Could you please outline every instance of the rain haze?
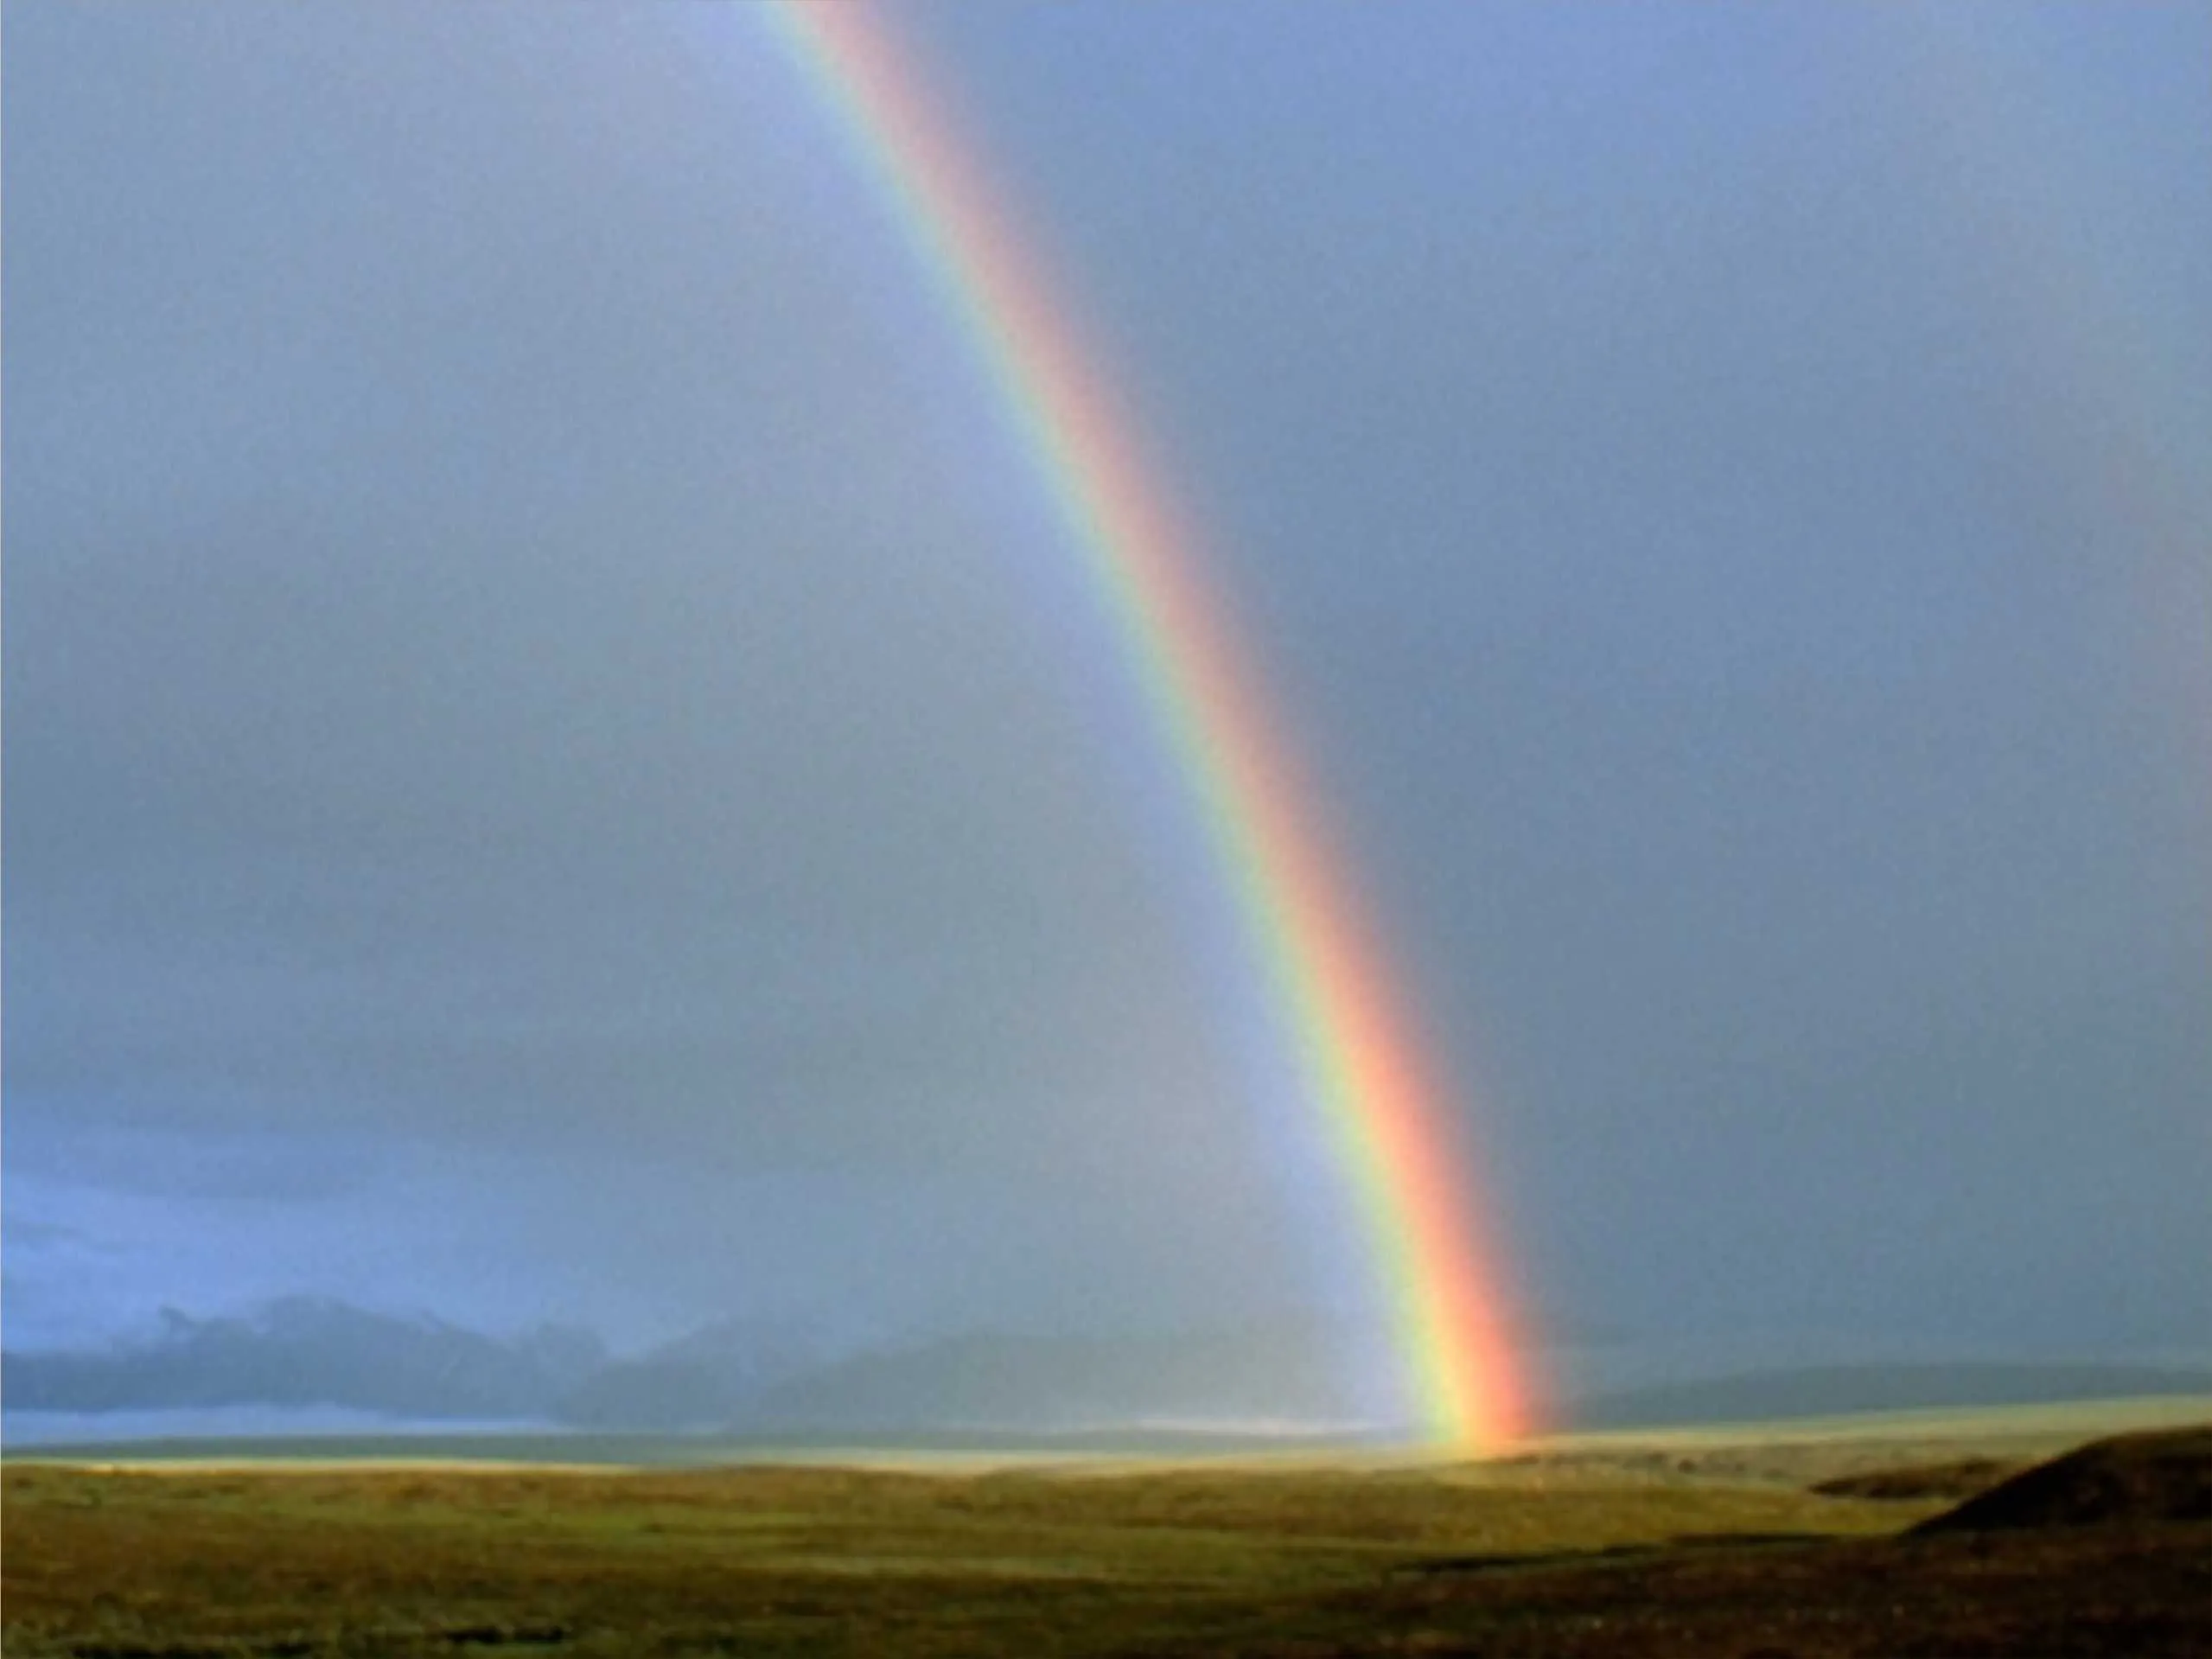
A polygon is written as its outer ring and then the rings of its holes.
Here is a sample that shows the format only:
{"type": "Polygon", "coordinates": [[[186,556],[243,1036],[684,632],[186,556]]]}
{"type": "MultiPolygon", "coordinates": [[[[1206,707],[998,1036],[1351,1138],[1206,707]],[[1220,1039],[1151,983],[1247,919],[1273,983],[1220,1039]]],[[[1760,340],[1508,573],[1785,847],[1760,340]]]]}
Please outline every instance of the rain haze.
{"type": "MultiPolygon", "coordinates": [[[[1367,1423],[1404,1413],[1361,1215],[1323,1124],[1261,1054],[1188,784],[1021,430],[844,123],[749,6],[15,3],[6,17],[6,1323],[10,1356],[138,1356],[431,1330],[579,1376],[609,1356],[738,1350],[762,1388],[827,1368],[872,1411],[906,1356],[1000,1355],[1004,1383],[943,1409],[1051,1414],[1050,1377],[1174,1350],[1196,1381],[1129,1410],[1367,1423]],[[1252,1383],[1316,1330],[1325,1381],[1252,1383]]],[[[1472,1177],[1561,1393],[1846,1360],[2212,1367],[2212,16],[2203,7],[1006,3],[891,7],[884,19],[973,152],[1192,525],[1439,1062],[1472,1177]]],[[[218,1394],[100,1396],[111,1404],[328,1404],[245,1381],[218,1394]]]]}

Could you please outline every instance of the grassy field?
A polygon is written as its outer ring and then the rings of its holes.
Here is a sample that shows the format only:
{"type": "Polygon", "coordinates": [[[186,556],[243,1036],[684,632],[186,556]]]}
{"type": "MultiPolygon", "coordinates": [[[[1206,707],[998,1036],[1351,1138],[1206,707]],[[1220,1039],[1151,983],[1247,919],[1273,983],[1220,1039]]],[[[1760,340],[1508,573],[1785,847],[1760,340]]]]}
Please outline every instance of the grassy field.
{"type": "Polygon", "coordinates": [[[549,1655],[1528,1654],[2202,1653],[2212,1639],[2212,1532],[2190,1525],[2012,1541],[1899,1541],[1891,1535],[1953,1502],[1942,1478],[1903,1501],[1815,1493],[1812,1479],[1914,1463],[1963,1464],[1955,1482],[1976,1485],[2049,1448],[2021,1426],[1967,1433],[1896,1424],[1871,1435],[1594,1437],[1484,1464],[1392,1461],[892,1467],[767,1466],[675,1471],[356,1464],[107,1466],[12,1461],[4,1471],[4,1643],[9,1656],[116,1659],[200,1655],[450,1655],[492,1648],[549,1655]]]}

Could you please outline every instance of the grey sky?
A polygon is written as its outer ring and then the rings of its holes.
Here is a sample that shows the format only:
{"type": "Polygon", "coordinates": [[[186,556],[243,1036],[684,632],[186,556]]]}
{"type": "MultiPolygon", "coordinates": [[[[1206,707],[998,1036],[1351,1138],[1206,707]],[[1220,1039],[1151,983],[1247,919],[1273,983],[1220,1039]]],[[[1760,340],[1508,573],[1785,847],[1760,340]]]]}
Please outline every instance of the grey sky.
{"type": "MultiPolygon", "coordinates": [[[[8,1309],[12,1339],[56,1339],[302,1288],[504,1325],[570,1317],[638,1341],[733,1312],[811,1318],[844,1339],[984,1324],[1115,1330],[1342,1302],[1356,1250],[1307,1125],[1252,1090],[1194,929],[1186,831],[1019,450],[828,118],[739,8],[16,4],[7,34],[8,1309]]],[[[1538,1309],[1663,1336],[1807,1326],[2081,1352],[2211,1346],[2212,670],[2204,654],[2212,517],[2212,17],[2182,6],[1967,9],[999,5],[900,14],[1107,354],[1202,525],[1457,1074],[1538,1309]]]]}

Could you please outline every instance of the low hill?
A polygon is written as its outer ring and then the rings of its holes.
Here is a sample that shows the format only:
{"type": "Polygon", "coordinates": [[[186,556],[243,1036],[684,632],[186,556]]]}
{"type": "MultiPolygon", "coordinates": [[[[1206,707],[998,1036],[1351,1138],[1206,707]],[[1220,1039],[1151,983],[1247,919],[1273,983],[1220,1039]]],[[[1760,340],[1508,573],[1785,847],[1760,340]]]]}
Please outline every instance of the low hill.
{"type": "Polygon", "coordinates": [[[1919,1535],[2096,1525],[2212,1521],[2212,1425],[2184,1429],[2138,1432],[2100,1440],[2016,1475],[1913,1529],[1919,1535]]]}

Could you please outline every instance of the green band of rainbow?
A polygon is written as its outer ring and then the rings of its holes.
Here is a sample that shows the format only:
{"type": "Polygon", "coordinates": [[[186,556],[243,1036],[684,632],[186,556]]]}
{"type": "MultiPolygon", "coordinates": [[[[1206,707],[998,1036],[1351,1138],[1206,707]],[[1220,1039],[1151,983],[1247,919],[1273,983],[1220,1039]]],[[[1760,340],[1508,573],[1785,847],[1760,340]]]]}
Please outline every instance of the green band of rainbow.
{"type": "Polygon", "coordinates": [[[978,171],[870,6],[852,0],[775,0],[765,14],[823,102],[839,116],[854,152],[928,269],[1006,404],[1144,686],[1154,721],[1188,786],[1253,950],[1298,1043],[1297,1063],[1370,1231],[1375,1268],[1425,1424],[1435,1439],[1458,1445],[1494,1445],[1527,1430],[1531,1403],[1512,1329],[1434,1085],[1402,1025],[1400,998],[1316,826],[1316,815],[1246,659],[1204,585],[1195,547],[1154,472],[1144,465],[1102,378],[978,171]]]}

